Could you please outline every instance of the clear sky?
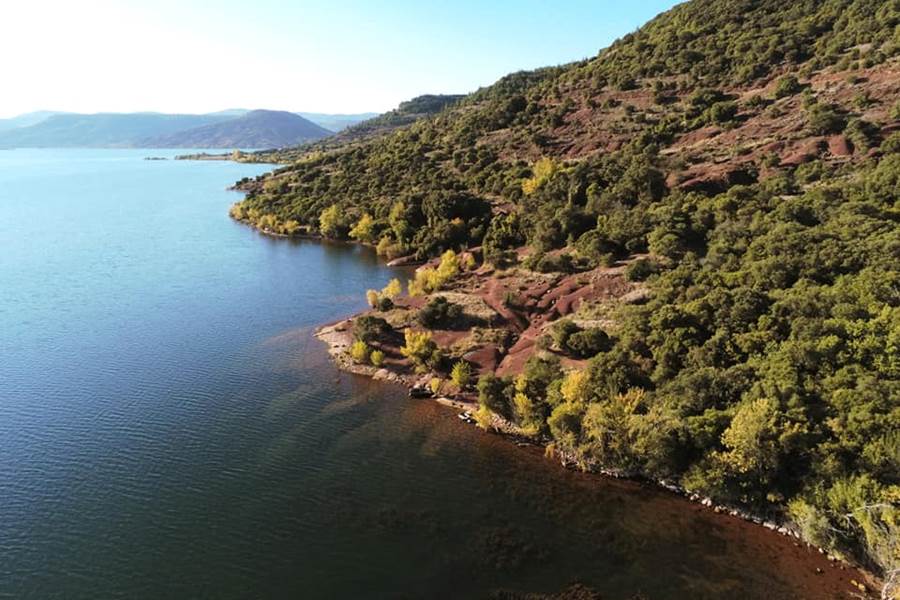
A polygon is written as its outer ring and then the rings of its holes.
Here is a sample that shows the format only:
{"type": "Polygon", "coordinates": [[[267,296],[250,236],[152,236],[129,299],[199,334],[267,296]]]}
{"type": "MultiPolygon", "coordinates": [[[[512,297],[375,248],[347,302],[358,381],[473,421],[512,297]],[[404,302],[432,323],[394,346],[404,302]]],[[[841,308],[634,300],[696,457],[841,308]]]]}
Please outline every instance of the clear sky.
{"type": "Polygon", "coordinates": [[[11,0],[4,2],[0,54],[3,58],[0,118],[40,109],[80,112],[207,112],[230,108],[263,108],[330,113],[379,112],[395,107],[400,101],[425,93],[466,93],[513,71],[563,63],[595,55],[598,50],[674,4],[675,0],[234,0],[11,0]]]}

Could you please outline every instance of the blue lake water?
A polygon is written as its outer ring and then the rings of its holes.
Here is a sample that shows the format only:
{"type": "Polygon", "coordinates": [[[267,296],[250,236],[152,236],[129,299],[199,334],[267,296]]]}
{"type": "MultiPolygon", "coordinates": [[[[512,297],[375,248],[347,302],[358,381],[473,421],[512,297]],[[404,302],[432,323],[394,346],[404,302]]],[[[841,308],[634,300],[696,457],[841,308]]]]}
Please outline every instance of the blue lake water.
{"type": "Polygon", "coordinates": [[[314,327],[362,309],[365,289],[382,286],[395,274],[368,251],[353,246],[268,238],[228,219],[227,207],[241,196],[225,188],[239,178],[264,173],[267,166],[216,162],[145,161],[144,156],[175,156],[172,150],[20,150],[0,152],[0,598],[483,598],[499,589],[553,592],[580,580],[610,598],[646,598],[801,597],[819,591],[811,555],[788,541],[644,487],[567,472],[539,455],[470,428],[433,403],[408,401],[400,390],[336,372],[312,334],[314,327]]]}

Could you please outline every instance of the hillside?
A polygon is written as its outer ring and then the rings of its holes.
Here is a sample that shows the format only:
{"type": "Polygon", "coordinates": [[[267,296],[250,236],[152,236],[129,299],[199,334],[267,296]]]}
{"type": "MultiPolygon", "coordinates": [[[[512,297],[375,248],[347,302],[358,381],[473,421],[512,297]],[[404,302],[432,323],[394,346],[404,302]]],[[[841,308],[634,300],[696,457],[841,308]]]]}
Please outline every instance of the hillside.
{"type": "Polygon", "coordinates": [[[313,113],[314,119],[308,119],[293,113],[276,111],[232,109],[207,114],[117,113],[78,114],[43,111],[0,120],[0,148],[27,147],[148,147],[279,148],[317,140],[332,134],[332,130],[317,123],[315,119],[336,127],[345,127],[358,122],[369,115],[333,115],[313,113]]]}
{"type": "Polygon", "coordinates": [[[900,2],[868,0],[780,2],[773,0],[691,0],[663,14],[585,62],[513,74],[456,102],[437,114],[376,136],[337,140],[287,153],[293,163],[244,186],[249,196],[231,210],[234,217],[274,234],[314,233],[372,244],[386,257],[444,258],[419,271],[407,298],[390,291],[369,294],[374,310],[344,326],[358,363],[377,362],[409,381],[436,381],[438,391],[476,402],[481,425],[510,427],[550,443],[554,452],[577,464],[671,481],[703,496],[789,519],[808,541],[881,570],[889,590],[900,576],[900,139],[900,2]],[[464,373],[481,376],[476,391],[464,373]]]}
{"type": "Polygon", "coordinates": [[[403,102],[395,109],[366,120],[349,128],[337,141],[348,141],[372,136],[373,134],[386,133],[413,123],[421,118],[437,114],[463,97],[462,95],[440,94],[425,94],[403,102]]]}
{"type": "Polygon", "coordinates": [[[41,122],[52,116],[60,113],[49,111],[35,111],[18,115],[14,117],[4,119],[0,119],[0,132],[8,130],[31,126],[41,122]]]}
{"type": "Polygon", "coordinates": [[[92,115],[74,114],[59,114],[51,116],[33,125],[0,132],[0,147],[136,147],[142,140],[151,136],[165,135],[205,125],[226,121],[232,117],[221,115],[186,115],[151,113],[120,114],[116,113],[101,113],[92,115]]]}
{"type": "Polygon", "coordinates": [[[355,144],[364,144],[395,131],[407,127],[420,120],[436,115],[462,98],[458,95],[441,95],[427,94],[403,102],[395,109],[383,114],[375,116],[348,127],[331,136],[315,142],[292,148],[280,148],[276,151],[262,151],[242,154],[239,160],[243,162],[288,163],[317,153],[337,149],[346,149],[355,144]]]}
{"type": "Polygon", "coordinates": [[[236,118],[169,134],[146,138],[139,143],[142,147],[181,148],[277,148],[295,145],[329,136],[331,132],[294,113],[282,111],[254,110],[236,118]]]}

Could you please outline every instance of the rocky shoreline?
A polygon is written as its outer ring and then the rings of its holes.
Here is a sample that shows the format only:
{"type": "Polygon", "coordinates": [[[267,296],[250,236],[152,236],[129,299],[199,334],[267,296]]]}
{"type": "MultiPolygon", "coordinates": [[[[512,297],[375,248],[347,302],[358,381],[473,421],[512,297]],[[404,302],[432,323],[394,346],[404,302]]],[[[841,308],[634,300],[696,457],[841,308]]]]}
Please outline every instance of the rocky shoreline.
{"type": "MultiPolygon", "coordinates": [[[[611,469],[598,464],[585,463],[573,454],[554,448],[549,440],[535,438],[527,435],[512,422],[494,414],[490,426],[491,431],[509,438],[517,444],[544,448],[545,454],[559,461],[563,468],[583,471],[615,479],[630,480],[650,485],[681,497],[716,513],[731,516],[762,527],[780,535],[794,539],[797,544],[801,543],[816,550],[841,569],[855,569],[866,582],[851,580],[865,599],[870,589],[877,588],[877,578],[860,566],[852,563],[804,540],[795,524],[772,515],[764,517],[737,506],[718,503],[710,497],[702,495],[665,479],[653,479],[640,474],[611,469]]],[[[354,340],[352,330],[352,318],[321,326],[316,329],[314,336],[324,343],[330,356],[340,370],[376,380],[404,386],[410,392],[427,387],[428,376],[418,376],[398,373],[385,367],[377,367],[355,363],[350,357],[348,351],[354,340]]],[[[446,407],[459,411],[459,415],[473,413],[478,407],[477,403],[468,400],[440,395],[433,395],[429,398],[446,407]]]]}

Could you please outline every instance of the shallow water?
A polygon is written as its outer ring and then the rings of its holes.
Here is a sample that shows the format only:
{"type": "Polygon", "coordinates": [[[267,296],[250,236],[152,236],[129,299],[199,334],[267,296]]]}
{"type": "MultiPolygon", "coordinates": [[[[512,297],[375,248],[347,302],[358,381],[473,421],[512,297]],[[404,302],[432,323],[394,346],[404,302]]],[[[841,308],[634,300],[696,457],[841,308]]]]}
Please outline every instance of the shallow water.
{"type": "Polygon", "coordinates": [[[846,586],[833,567],[822,577],[813,572],[826,561],[776,535],[706,511],[656,490],[565,471],[539,455],[460,423],[445,407],[406,400],[401,390],[337,372],[312,334],[313,327],[362,309],[364,289],[383,286],[394,273],[363,248],[265,237],[228,219],[227,206],[240,197],[224,187],[243,176],[262,173],[267,167],[215,162],[143,161],[143,156],[173,156],[175,152],[138,150],[25,150],[0,153],[0,598],[353,598],[481,598],[493,590],[557,591],[577,580],[593,586],[607,598],[627,598],[638,592],[649,598],[828,598],[846,586]]]}

